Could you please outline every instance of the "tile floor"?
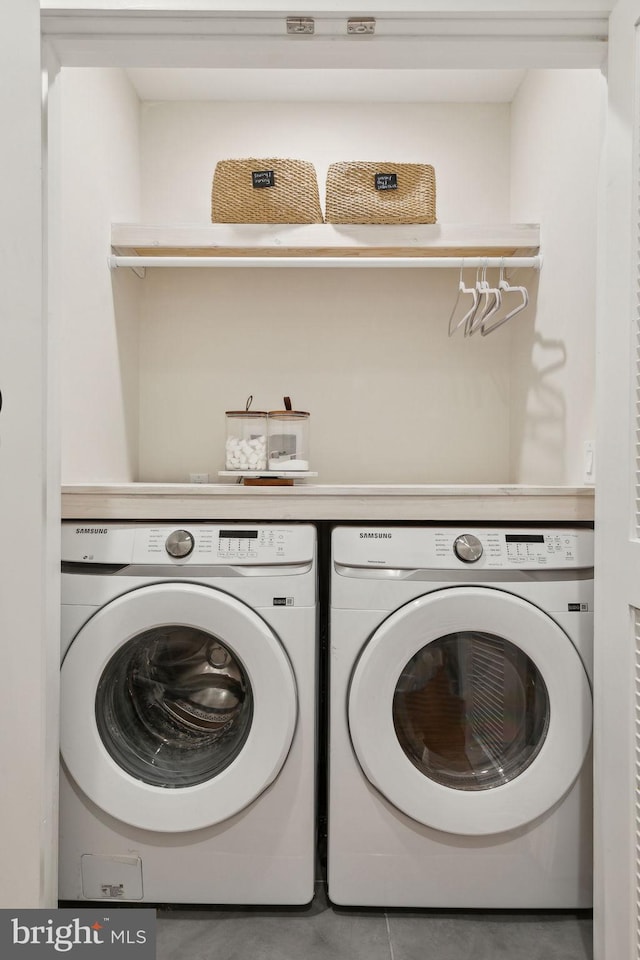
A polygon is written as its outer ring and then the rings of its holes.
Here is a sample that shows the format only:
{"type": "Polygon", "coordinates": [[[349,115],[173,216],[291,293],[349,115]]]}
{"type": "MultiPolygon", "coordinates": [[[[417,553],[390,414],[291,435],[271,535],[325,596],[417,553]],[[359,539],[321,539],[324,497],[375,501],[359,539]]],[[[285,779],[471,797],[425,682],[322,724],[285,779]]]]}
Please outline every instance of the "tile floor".
{"type": "Polygon", "coordinates": [[[568,912],[381,910],[333,907],[328,902],[324,883],[318,882],[314,900],[309,907],[275,908],[162,907],[157,913],[157,960],[592,960],[592,920],[589,911],[568,912]]]}

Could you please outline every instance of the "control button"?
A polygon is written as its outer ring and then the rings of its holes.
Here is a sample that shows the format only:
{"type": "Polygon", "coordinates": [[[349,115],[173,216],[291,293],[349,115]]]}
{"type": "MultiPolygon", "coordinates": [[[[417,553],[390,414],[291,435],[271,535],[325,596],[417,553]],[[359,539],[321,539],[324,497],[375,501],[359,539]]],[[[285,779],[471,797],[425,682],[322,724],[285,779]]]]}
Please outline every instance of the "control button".
{"type": "Polygon", "coordinates": [[[473,563],[478,561],[483,553],[483,547],[481,541],[473,535],[469,534],[465,534],[456,538],[453,545],[453,549],[456,556],[465,563],[473,563]]]}
{"type": "Polygon", "coordinates": [[[195,543],[194,538],[188,531],[180,529],[172,532],[167,539],[165,543],[165,548],[168,554],[175,558],[182,558],[187,556],[193,551],[195,543]]]}

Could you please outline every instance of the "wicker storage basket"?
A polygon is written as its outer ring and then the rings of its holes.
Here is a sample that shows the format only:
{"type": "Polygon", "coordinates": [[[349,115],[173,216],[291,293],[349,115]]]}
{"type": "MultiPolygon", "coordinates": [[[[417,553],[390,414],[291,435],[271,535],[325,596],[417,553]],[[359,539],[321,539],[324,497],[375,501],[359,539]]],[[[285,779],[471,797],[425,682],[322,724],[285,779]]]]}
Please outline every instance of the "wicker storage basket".
{"type": "Polygon", "coordinates": [[[434,167],[425,164],[354,161],[332,163],[328,170],[326,192],[326,220],[333,223],[354,224],[428,224],[436,222],[435,200],[436,196],[434,167]]]}
{"type": "Polygon", "coordinates": [[[218,161],[213,176],[211,200],[211,222],[232,223],[322,223],[323,219],[315,170],[311,162],[299,160],[270,158],[262,159],[249,158],[218,161]]]}

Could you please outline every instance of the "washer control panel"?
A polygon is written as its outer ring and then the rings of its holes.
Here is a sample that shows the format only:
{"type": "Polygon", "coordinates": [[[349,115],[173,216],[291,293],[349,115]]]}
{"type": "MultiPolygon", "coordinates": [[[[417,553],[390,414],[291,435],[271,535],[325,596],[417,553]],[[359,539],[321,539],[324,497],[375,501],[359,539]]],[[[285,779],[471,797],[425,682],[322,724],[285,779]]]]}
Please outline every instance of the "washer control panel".
{"type": "Polygon", "coordinates": [[[521,570],[545,568],[590,569],[594,564],[593,530],[588,528],[442,527],[335,527],[332,542],[334,563],[347,566],[424,570],[483,569],[521,570]]]}
{"type": "Polygon", "coordinates": [[[289,540],[288,531],[281,528],[231,529],[220,529],[217,548],[219,557],[227,559],[255,559],[261,556],[266,557],[271,556],[286,557],[289,540]]]}
{"type": "Polygon", "coordinates": [[[176,560],[189,560],[194,563],[262,564],[299,562],[309,552],[295,527],[249,526],[229,524],[224,526],[199,526],[171,531],[168,535],[165,529],[158,530],[151,528],[137,539],[136,549],[156,553],[162,543],[168,556],[176,560]]]}
{"type": "Polygon", "coordinates": [[[308,524],[294,524],[290,525],[264,524],[249,525],[231,522],[227,524],[202,523],[198,524],[126,524],[82,525],[64,521],[62,529],[62,561],[110,564],[132,564],[247,565],[298,564],[312,561],[315,554],[316,529],[308,524]]]}

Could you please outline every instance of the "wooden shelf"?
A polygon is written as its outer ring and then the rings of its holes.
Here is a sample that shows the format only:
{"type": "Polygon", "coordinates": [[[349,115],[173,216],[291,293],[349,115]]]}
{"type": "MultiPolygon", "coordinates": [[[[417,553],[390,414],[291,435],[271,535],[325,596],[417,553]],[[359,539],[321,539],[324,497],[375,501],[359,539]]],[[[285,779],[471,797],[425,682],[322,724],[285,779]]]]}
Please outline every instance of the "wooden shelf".
{"type": "Polygon", "coordinates": [[[92,484],[66,484],[62,489],[62,516],[67,519],[88,520],[114,519],[121,520],[242,520],[255,519],[280,521],[307,520],[354,520],[370,522],[410,521],[467,522],[592,522],[594,517],[594,487],[503,485],[359,484],[353,485],[300,483],[289,486],[246,486],[242,484],[186,484],[148,483],[92,484]]]}
{"type": "Polygon", "coordinates": [[[535,224],[488,225],[480,224],[391,225],[361,226],[325,224],[297,225],[226,224],[190,225],[149,225],[117,223],[112,225],[111,247],[115,257],[166,258],[313,258],[379,258],[390,262],[397,258],[536,257],[539,251],[539,226],[535,224]]]}

